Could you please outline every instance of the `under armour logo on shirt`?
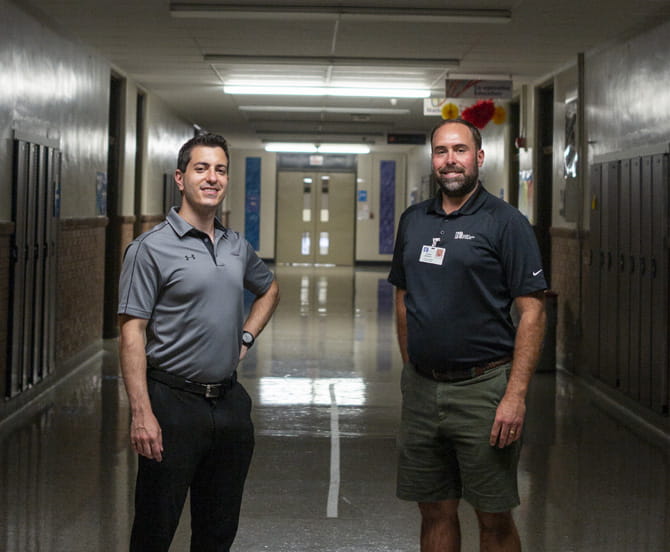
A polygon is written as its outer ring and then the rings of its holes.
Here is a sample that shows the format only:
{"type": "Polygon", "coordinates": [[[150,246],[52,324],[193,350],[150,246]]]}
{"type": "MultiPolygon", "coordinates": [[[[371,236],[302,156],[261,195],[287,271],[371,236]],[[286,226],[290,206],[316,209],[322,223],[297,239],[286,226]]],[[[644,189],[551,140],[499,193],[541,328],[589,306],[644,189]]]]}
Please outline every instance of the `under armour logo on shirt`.
{"type": "Polygon", "coordinates": [[[185,259],[188,261],[191,260],[195,260],[196,258],[194,254],[189,255],[185,255],[185,259]]]}

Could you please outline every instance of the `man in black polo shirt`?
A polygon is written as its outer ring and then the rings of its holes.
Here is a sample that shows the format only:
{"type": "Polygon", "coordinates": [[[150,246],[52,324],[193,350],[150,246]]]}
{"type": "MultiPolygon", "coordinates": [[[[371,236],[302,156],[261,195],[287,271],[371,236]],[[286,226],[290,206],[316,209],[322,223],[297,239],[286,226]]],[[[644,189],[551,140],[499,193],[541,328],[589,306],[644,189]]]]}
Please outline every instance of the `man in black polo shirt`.
{"type": "Polygon", "coordinates": [[[183,198],[179,210],[173,208],[164,221],[133,241],[126,250],[119,288],[120,339],[119,343],[121,367],[131,410],[130,441],[139,458],[135,498],[135,517],[131,537],[131,552],[168,551],[187,495],[190,491],[192,551],[228,551],[236,534],[244,484],[254,448],[254,431],[250,416],[251,399],[237,379],[236,368],[272,315],[278,301],[278,288],[273,275],[244,238],[222,225],[214,216],[227,191],[229,158],[226,140],[217,134],[199,135],[182,145],[174,178],[183,198]],[[244,289],[256,295],[248,316],[244,317],[244,289]]]}
{"type": "Polygon", "coordinates": [[[479,521],[481,550],[516,551],[522,547],[510,510],[519,504],[516,475],[525,411],[525,399],[531,377],[539,358],[545,323],[544,293],[546,286],[537,245],[531,226],[518,210],[487,192],[477,178],[484,158],[479,130],[465,120],[445,120],[434,129],[431,138],[433,174],[440,188],[436,197],[406,209],[400,220],[389,281],[396,287],[396,309],[398,340],[404,365],[401,384],[403,401],[400,435],[397,493],[399,498],[418,502],[422,518],[421,552],[455,551],[460,549],[459,499],[464,498],[474,506],[479,521]],[[513,303],[519,314],[518,328],[514,327],[509,311],[513,303]]]}

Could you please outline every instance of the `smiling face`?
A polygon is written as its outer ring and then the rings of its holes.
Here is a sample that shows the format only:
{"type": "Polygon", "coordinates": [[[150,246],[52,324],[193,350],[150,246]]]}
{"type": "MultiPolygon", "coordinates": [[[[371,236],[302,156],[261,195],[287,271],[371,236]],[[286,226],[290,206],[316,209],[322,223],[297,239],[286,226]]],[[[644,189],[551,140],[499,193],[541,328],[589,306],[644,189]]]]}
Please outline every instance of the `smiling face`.
{"type": "Polygon", "coordinates": [[[484,150],[478,149],[473,136],[468,127],[459,123],[448,123],[438,128],[433,135],[432,146],[432,166],[434,175],[444,195],[457,198],[466,196],[473,191],[478,181],[479,169],[484,159],[484,150]]]}
{"type": "Polygon", "coordinates": [[[190,159],[184,171],[177,169],[175,173],[175,180],[179,189],[182,193],[182,208],[202,214],[214,211],[224,199],[228,184],[228,158],[222,147],[195,146],[191,151],[190,159]]]}

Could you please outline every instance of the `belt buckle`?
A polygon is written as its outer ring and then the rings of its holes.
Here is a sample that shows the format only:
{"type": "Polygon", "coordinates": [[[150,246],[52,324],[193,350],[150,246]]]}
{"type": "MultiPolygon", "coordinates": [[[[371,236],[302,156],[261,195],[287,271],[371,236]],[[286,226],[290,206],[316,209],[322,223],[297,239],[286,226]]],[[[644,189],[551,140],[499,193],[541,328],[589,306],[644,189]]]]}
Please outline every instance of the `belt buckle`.
{"type": "Polygon", "coordinates": [[[204,384],[205,388],[205,395],[204,393],[205,398],[217,398],[219,395],[219,385],[211,384],[204,384]]]}

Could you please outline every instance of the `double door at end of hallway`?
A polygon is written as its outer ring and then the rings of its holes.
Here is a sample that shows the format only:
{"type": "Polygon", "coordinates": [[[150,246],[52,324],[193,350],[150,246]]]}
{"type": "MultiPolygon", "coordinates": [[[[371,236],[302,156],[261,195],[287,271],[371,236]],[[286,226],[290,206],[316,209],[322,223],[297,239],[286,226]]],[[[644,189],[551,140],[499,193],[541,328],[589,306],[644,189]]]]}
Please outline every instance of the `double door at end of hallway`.
{"type": "Polygon", "coordinates": [[[277,179],[277,230],[276,259],[278,263],[301,264],[326,264],[350,266],[354,261],[355,197],[356,178],[353,172],[329,172],[279,171],[277,179]]]}

